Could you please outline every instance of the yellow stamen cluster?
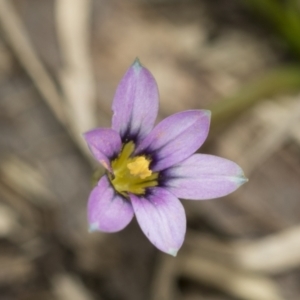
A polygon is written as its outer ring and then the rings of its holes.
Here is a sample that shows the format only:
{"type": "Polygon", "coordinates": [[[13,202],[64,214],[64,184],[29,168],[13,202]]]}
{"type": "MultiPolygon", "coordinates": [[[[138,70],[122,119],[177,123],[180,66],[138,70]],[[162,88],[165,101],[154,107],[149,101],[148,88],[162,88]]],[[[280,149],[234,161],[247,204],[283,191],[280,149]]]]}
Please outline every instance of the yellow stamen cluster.
{"type": "Polygon", "coordinates": [[[134,157],[133,162],[127,164],[127,167],[132,175],[138,176],[142,179],[144,179],[148,177],[152,174],[152,172],[149,168],[150,161],[148,160],[143,156],[139,156],[135,158],[134,157]]]}
{"type": "Polygon", "coordinates": [[[109,176],[110,180],[116,191],[127,197],[129,192],[130,193],[141,195],[145,193],[145,188],[157,186],[158,182],[158,173],[153,173],[149,168],[151,160],[144,156],[131,157],[134,150],[135,146],[133,142],[129,142],[124,145],[122,150],[119,156],[112,162],[112,166],[113,174],[109,176]]]}

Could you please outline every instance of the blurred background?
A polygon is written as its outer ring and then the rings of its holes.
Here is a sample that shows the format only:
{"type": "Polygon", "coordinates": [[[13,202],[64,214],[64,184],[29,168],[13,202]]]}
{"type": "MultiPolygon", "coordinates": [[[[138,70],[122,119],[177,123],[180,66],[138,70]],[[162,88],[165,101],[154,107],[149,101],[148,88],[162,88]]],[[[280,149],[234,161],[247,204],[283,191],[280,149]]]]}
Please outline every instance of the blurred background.
{"type": "Polygon", "coordinates": [[[0,0],[0,300],[153,300],[300,300],[300,30],[300,2],[296,0],[143,0],[120,1],[90,0],[0,0]],[[137,56],[156,78],[161,93],[159,120],[182,109],[212,109],[212,127],[208,140],[199,151],[218,155],[236,161],[244,170],[250,181],[230,196],[210,201],[183,201],[188,217],[188,230],[184,245],[176,258],[160,253],[143,235],[135,220],[124,230],[116,234],[87,233],[86,205],[91,186],[91,175],[99,166],[90,156],[81,134],[92,127],[110,127],[112,99],[119,80],[137,56]]]}

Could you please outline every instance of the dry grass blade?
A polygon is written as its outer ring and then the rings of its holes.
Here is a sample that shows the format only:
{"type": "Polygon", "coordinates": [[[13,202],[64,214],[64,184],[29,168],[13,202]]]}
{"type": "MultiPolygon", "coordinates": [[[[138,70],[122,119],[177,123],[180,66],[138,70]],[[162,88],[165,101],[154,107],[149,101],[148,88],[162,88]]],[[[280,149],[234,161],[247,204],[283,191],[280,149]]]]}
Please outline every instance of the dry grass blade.
{"type": "Polygon", "coordinates": [[[40,216],[27,201],[17,193],[8,187],[9,186],[3,185],[0,181],[0,198],[5,204],[10,206],[12,210],[14,210],[15,214],[22,217],[23,220],[26,224],[26,226],[20,227],[23,230],[15,232],[21,239],[26,239],[37,234],[35,233],[39,230],[40,216]]]}
{"type": "MultiPolygon", "coordinates": [[[[90,300],[94,299],[89,292],[78,278],[76,278],[68,274],[58,274],[60,275],[56,275],[53,279],[53,283],[54,293],[56,295],[58,300],[90,300]]],[[[99,296],[96,298],[100,300],[99,296]]]]}
{"type": "Polygon", "coordinates": [[[269,157],[282,147],[288,139],[299,136],[295,133],[295,129],[299,123],[300,115],[300,108],[299,95],[293,96],[295,97],[286,98],[281,101],[284,105],[272,102],[266,102],[261,104],[248,113],[248,118],[245,123],[250,120],[250,125],[244,124],[243,129],[236,128],[236,129],[228,132],[223,140],[220,144],[223,149],[227,152],[225,143],[230,144],[230,141],[236,140],[236,136],[243,136],[244,144],[248,146],[235,154],[239,157],[239,161],[248,176],[252,172],[258,167],[269,157]],[[251,131],[253,131],[256,130],[256,136],[251,135],[251,131]],[[248,137],[252,137],[251,140],[247,140],[248,137]]]}
{"type": "Polygon", "coordinates": [[[8,207],[8,206],[1,204],[0,205],[0,238],[2,238],[9,237],[12,233],[13,231],[17,229],[18,225],[17,224],[17,217],[13,210],[8,207]]]}
{"type": "Polygon", "coordinates": [[[22,195],[26,197],[36,205],[43,208],[47,207],[51,207],[55,206],[56,202],[54,197],[47,186],[45,180],[37,170],[32,166],[28,164],[19,158],[11,155],[6,156],[1,156],[0,165],[0,171],[1,181],[11,188],[18,192],[21,196],[22,195]]]}
{"type": "Polygon", "coordinates": [[[282,273],[300,266],[300,226],[296,226],[291,228],[252,242],[248,242],[244,244],[238,244],[235,246],[236,250],[236,258],[237,262],[242,268],[256,272],[261,272],[275,274],[282,273]]]}
{"type": "Polygon", "coordinates": [[[177,272],[176,265],[176,260],[172,257],[166,256],[164,255],[160,255],[158,261],[156,262],[155,273],[153,277],[154,279],[152,284],[151,295],[151,300],[176,300],[176,286],[175,281],[176,283],[175,277],[177,272]]]}
{"type": "Polygon", "coordinates": [[[89,38],[90,34],[89,23],[91,0],[57,0],[55,5],[56,23],[58,38],[63,61],[63,67],[60,73],[60,79],[68,108],[67,111],[70,121],[79,132],[84,132],[96,126],[97,124],[95,112],[96,102],[96,90],[93,75],[91,58],[89,46],[89,38]]]}
{"type": "Polygon", "coordinates": [[[239,299],[248,300],[280,300],[284,299],[280,295],[274,282],[267,277],[246,272],[232,268],[224,264],[199,256],[189,254],[187,255],[182,255],[180,258],[179,264],[181,275],[219,289],[239,299]]]}
{"type": "MultiPolygon", "coordinates": [[[[82,137],[80,135],[81,132],[77,126],[74,119],[79,116],[73,116],[70,120],[70,115],[66,113],[68,111],[66,105],[65,100],[62,95],[60,95],[52,79],[46,70],[43,64],[37,55],[32,45],[22,23],[10,1],[6,0],[0,0],[0,24],[2,25],[6,38],[14,53],[22,65],[33,81],[38,90],[60,123],[63,124],[79,148],[87,158],[89,162],[93,164],[87,148],[82,137]]],[[[85,106],[87,104],[83,101],[82,102],[85,106]]]]}
{"type": "Polygon", "coordinates": [[[28,260],[24,257],[19,255],[11,255],[5,254],[7,255],[1,255],[0,260],[0,286],[10,284],[13,282],[14,284],[27,281],[35,275],[35,270],[33,264],[28,260]]]}
{"type": "MultiPolygon", "coordinates": [[[[266,169],[260,167],[268,165],[274,155],[286,145],[290,141],[296,138],[296,129],[299,123],[300,113],[299,95],[295,95],[270,101],[265,101],[258,105],[248,112],[241,116],[239,120],[220,137],[217,144],[221,156],[230,157],[234,158],[243,168],[247,177],[251,179],[249,185],[252,185],[251,174],[256,170],[260,171],[255,174],[259,176],[264,173],[271,173],[266,169]]],[[[251,201],[247,200],[250,195],[246,195],[238,198],[233,195],[231,203],[236,206],[242,211],[247,213],[256,219],[259,224],[269,230],[281,230],[295,224],[292,218],[286,217],[283,213],[271,204],[278,200],[278,204],[283,202],[281,197],[284,197],[284,189],[281,193],[277,193],[277,197],[273,202],[260,200],[256,201],[251,201]],[[247,199],[242,202],[241,199],[247,199]],[[266,211],[268,215],[266,218],[266,211]]],[[[260,193],[264,196],[263,191],[263,186],[260,193]]],[[[275,168],[272,174],[277,174],[275,168]]]]}
{"type": "Polygon", "coordinates": [[[32,79],[41,94],[59,121],[64,124],[66,120],[65,119],[62,100],[53,81],[50,77],[36,53],[28,37],[25,27],[22,23],[15,10],[11,1],[5,0],[0,0],[0,21],[8,42],[21,64],[32,79]]]}
{"type": "Polygon", "coordinates": [[[215,238],[190,232],[187,234],[187,238],[184,250],[195,255],[207,258],[214,261],[242,270],[250,272],[269,274],[279,274],[298,267],[300,266],[300,255],[299,251],[300,247],[300,226],[296,226],[291,228],[253,241],[245,242],[222,242],[215,238]]]}

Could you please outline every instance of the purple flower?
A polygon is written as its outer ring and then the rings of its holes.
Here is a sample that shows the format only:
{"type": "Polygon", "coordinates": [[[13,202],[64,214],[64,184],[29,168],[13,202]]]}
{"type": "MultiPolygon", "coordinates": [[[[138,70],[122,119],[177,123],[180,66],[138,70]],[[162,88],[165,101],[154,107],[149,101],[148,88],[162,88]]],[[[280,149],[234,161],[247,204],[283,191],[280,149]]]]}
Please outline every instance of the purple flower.
{"type": "Polygon", "coordinates": [[[206,110],[189,110],[171,115],[154,127],[155,120],[157,116],[159,96],[156,82],[151,73],[136,60],[126,73],[119,85],[114,98],[112,107],[113,111],[112,128],[97,128],[83,134],[94,157],[106,168],[107,173],[100,180],[89,196],[88,209],[88,218],[91,231],[117,232],[126,227],[135,215],[142,230],[151,242],[160,250],[175,256],[183,242],[186,230],[186,219],[184,209],[178,198],[197,200],[211,199],[229,194],[235,190],[246,181],[242,169],[235,163],[222,158],[210,155],[193,153],[203,144],[208,134],[210,121],[210,112],[206,110]]]}

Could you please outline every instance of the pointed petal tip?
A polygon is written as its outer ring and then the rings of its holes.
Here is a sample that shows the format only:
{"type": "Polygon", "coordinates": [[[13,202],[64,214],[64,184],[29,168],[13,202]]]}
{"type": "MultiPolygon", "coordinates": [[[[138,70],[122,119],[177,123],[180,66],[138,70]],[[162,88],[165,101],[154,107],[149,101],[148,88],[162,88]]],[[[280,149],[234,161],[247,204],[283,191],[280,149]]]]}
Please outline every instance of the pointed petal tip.
{"type": "Polygon", "coordinates": [[[130,139],[134,138],[136,141],[143,140],[153,127],[158,113],[159,97],[158,88],[155,79],[149,70],[141,64],[140,60],[136,58],[121,80],[116,90],[112,106],[113,113],[112,124],[112,128],[120,134],[123,140],[130,137],[130,139]]]}
{"type": "Polygon", "coordinates": [[[167,179],[165,182],[167,189],[177,197],[182,199],[197,200],[205,200],[217,198],[225,196],[235,191],[245,183],[248,181],[242,169],[235,163],[227,159],[212,155],[204,154],[194,154],[189,158],[171,167],[165,171],[164,175],[167,179]]]}
{"type": "Polygon", "coordinates": [[[167,253],[173,256],[174,257],[176,257],[178,252],[178,250],[173,248],[170,248],[167,253]]]}
{"type": "Polygon", "coordinates": [[[90,231],[92,232],[96,230],[103,232],[115,232],[119,231],[123,229],[129,224],[133,217],[134,213],[130,202],[121,196],[116,194],[112,186],[108,177],[105,174],[99,181],[97,186],[93,189],[89,197],[88,204],[87,214],[88,218],[88,223],[90,226],[90,231]]]}
{"type": "Polygon", "coordinates": [[[131,201],[135,214],[137,220],[143,232],[153,245],[161,251],[175,257],[179,249],[183,243],[186,231],[186,215],[182,203],[172,194],[163,188],[158,187],[152,189],[150,194],[146,197],[138,197],[132,194],[130,196],[131,201]]]}
{"type": "Polygon", "coordinates": [[[132,65],[132,67],[133,67],[135,71],[140,71],[143,67],[138,57],[134,60],[134,61],[132,65]]]}
{"type": "Polygon", "coordinates": [[[235,181],[238,185],[239,186],[243,185],[244,184],[250,180],[243,175],[245,174],[243,174],[237,177],[235,177],[235,181]]]}
{"type": "Polygon", "coordinates": [[[241,177],[240,181],[241,179],[241,184],[243,184],[249,181],[249,179],[243,176],[244,177],[241,177]]]}
{"type": "Polygon", "coordinates": [[[241,185],[249,181],[249,180],[245,175],[243,170],[240,166],[239,169],[240,167],[240,171],[238,175],[238,178],[241,185]]]}
{"type": "Polygon", "coordinates": [[[99,230],[98,227],[98,223],[93,223],[91,224],[90,224],[88,232],[91,233],[99,230]]]}
{"type": "Polygon", "coordinates": [[[204,113],[210,118],[212,113],[211,112],[210,110],[203,110],[204,113]]]}

